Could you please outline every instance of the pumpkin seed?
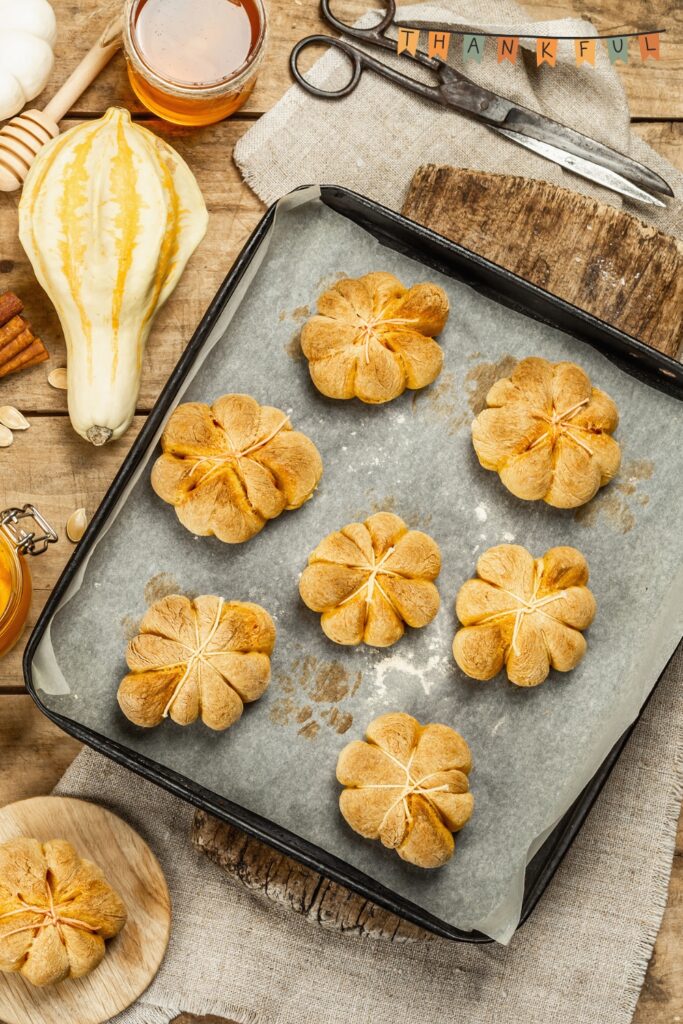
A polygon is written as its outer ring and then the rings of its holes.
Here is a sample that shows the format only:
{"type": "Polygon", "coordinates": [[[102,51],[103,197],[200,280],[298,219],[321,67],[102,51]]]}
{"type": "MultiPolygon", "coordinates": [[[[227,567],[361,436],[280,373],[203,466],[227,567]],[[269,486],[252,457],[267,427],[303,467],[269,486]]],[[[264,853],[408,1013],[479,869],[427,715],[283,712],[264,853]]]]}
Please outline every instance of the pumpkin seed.
{"type": "Polygon", "coordinates": [[[66,533],[69,540],[74,544],[79,542],[83,536],[87,526],[88,522],[85,508],[79,508],[72,513],[69,518],[66,525],[66,533]]]}
{"type": "Polygon", "coordinates": [[[53,387],[62,390],[67,390],[67,372],[66,367],[60,367],[51,371],[48,377],[48,383],[53,387]]]}
{"type": "Polygon", "coordinates": [[[29,429],[30,424],[18,409],[8,405],[0,406],[0,424],[14,431],[29,429]]]}
{"type": "Polygon", "coordinates": [[[12,432],[9,428],[2,424],[0,424],[0,446],[5,448],[11,446],[13,442],[13,436],[12,432]]]}

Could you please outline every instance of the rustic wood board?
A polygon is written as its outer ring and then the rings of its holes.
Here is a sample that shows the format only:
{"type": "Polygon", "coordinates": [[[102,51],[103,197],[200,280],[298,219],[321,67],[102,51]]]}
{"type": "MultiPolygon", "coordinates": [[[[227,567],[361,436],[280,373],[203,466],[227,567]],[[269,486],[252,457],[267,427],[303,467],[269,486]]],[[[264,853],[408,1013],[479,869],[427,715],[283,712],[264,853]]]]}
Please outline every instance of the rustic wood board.
{"type": "Polygon", "coordinates": [[[431,934],[385,910],[291,858],[274,850],[229,824],[220,821],[199,809],[195,814],[192,830],[192,842],[215,863],[246,888],[260,893],[325,928],[359,936],[387,939],[398,942],[434,938],[431,934]]]}
{"type": "Polygon", "coordinates": [[[213,1015],[199,1016],[187,1013],[183,1013],[170,1022],[170,1024],[238,1024],[238,1022],[213,1015]]]}
{"type": "Polygon", "coordinates": [[[427,165],[416,170],[403,210],[405,215],[499,265],[675,358],[683,343],[683,244],[629,215],[574,192],[543,181],[445,166],[427,165]]]}
{"type": "Polygon", "coordinates": [[[69,1021],[79,1024],[101,1024],[130,1006],[148,986],[162,961],[169,940],[171,913],[169,893],[160,865],[147,845],[131,827],[110,812],[94,804],[69,798],[47,796],[29,799],[8,805],[0,811],[0,843],[19,836],[31,836],[43,841],[53,838],[68,840],[80,854],[98,864],[124,901],[128,911],[128,920],[121,933],[108,943],[104,961],[89,975],[80,979],[70,979],[57,986],[36,989],[17,974],[0,974],[0,1018],[8,1024],[64,1024],[69,1021]]]}
{"type": "MultiPolygon", "coordinates": [[[[179,287],[155,326],[146,358],[138,413],[145,415],[211,297],[218,282],[262,214],[264,208],[241,181],[229,157],[235,141],[291,84],[287,60],[293,42],[311,32],[328,31],[319,18],[317,0],[269,0],[270,40],[267,59],[257,87],[243,112],[224,124],[195,133],[163,127],[141,111],[128,86],[123,59],[118,56],[80,100],[65,128],[84,117],[100,116],[112,103],[127,106],[180,149],[197,174],[211,213],[212,226],[179,287]]],[[[6,505],[38,488],[47,514],[63,529],[62,514],[84,503],[91,514],[135,437],[133,431],[107,452],[106,463],[88,460],[77,439],[63,451],[62,445],[69,432],[64,396],[48,388],[46,370],[62,363],[64,352],[60,334],[41,289],[25,271],[25,258],[16,237],[16,208],[17,195],[0,195],[0,290],[23,288],[30,316],[41,325],[53,361],[13,378],[0,382],[0,400],[41,415],[40,444],[31,430],[35,442],[3,450],[0,495],[6,505]],[[50,474],[55,459],[59,470],[50,474]]],[[[539,19],[578,16],[589,18],[599,31],[624,31],[665,26],[661,62],[643,64],[634,57],[629,65],[617,67],[627,95],[635,132],[683,170],[683,122],[683,88],[683,38],[678,0],[655,0],[644,6],[641,0],[522,0],[528,16],[539,19]]],[[[22,692],[21,645],[0,663],[0,802],[49,790],[77,749],[77,744],[42,717],[28,696],[11,696],[22,692]]],[[[683,924],[683,824],[682,818],[668,907],[633,1024],[667,1024],[683,1015],[683,959],[680,955],[683,924]]],[[[52,0],[60,27],[55,74],[42,100],[49,98],[57,84],[73,69],[106,21],[105,0],[52,0]]],[[[64,540],[33,565],[37,577],[30,625],[35,619],[73,548],[64,540]]],[[[338,12],[349,18],[367,11],[367,0],[343,0],[338,12]]],[[[220,1019],[186,1016],[176,1024],[218,1024],[220,1019]]]]}

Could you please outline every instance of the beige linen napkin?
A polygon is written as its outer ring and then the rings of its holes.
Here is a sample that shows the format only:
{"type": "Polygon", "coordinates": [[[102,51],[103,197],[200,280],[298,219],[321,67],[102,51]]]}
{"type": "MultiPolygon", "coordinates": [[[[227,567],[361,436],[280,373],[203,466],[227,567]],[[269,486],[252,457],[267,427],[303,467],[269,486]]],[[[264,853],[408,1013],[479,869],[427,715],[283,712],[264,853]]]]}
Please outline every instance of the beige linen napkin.
{"type": "MultiPolygon", "coordinates": [[[[504,138],[482,124],[410,94],[368,71],[351,97],[336,101],[313,98],[296,85],[244,135],[235,148],[234,157],[247,183],[268,204],[302,183],[340,184],[400,210],[415,169],[426,162],[546,179],[626,210],[669,233],[683,238],[683,203],[669,200],[665,210],[632,202],[572,174],[504,138]]],[[[449,61],[481,85],[551,117],[647,164],[665,177],[678,197],[683,197],[683,175],[630,131],[628,105],[618,74],[610,64],[604,44],[598,44],[595,67],[576,68],[572,41],[559,41],[557,67],[536,67],[534,34],[588,36],[596,34],[591,23],[574,19],[529,23],[527,14],[511,0],[444,0],[400,8],[397,16],[414,24],[438,22],[473,31],[528,33],[530,38],[522,39],[516,65],[496,63],[495,40],[488,38],[482,63],[461,61],[461,38],[452,38],[449,61]]],[[[348,64],[340,54],[331,50],[306,77],[323,88],[337,87],[349,79],[348,64]]],[[[405,58],[383,53],[378,56],[409,75],[421,76],[405,58]]],[[[630,60],[640,60],[632,39],[630,60]]],[[[377,22],[371,15],[359,22],[365,26],[377,22]]],[[[651,60],[643,75],[656,66],[651,60]]]]}
{"type": "Polygon", "coordinates": [[[173,926],[169,950],[157,976],[139,1003],[115,1019],[117,1024],[166,1024],[182,1011],[220,1015],[245,1024],[427,1024],[449,1024],[456,1019],[472,1024],[547,1024],[554,1020],[577,1024],[629,1024],[665,906],[683,776],[683,649],[680,645],[592,812],[529,921],[516,933],[509,946],[472,946],[441,940],[398,945],[327,932],[240,887],[193,849],[189,839],[193,808],[90,751],[81,754],[60,784],[56,792],[94,800],[125,818],[148,841],[162,863],[173,897],[173,926]]]}

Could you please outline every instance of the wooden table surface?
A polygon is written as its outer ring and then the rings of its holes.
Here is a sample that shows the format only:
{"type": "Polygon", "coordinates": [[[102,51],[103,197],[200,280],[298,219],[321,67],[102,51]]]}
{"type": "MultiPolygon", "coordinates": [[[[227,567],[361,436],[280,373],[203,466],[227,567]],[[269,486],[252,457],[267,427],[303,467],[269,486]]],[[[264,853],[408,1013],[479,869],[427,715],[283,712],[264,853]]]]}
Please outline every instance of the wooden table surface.
{"type": "MultiPolygon", "coordinates": [[[[31,421],[31,429],[17,436],[12,447],[1,451],[0,508],[34,502],[57,528],[61,541],[31,563],[35,589],[30,623],[35,619],[73,548],[64,537],[65,522],[73,509],[83,506],[92,514],[204,310],[264,209],[241,179],[231,157],[234,144],[260,114],[269,109],[290,85],[287,58],[294,41],[321,28],[316,0],[269,0],[270,38],[267,63],[247,105],[234,119],[194,132],[161,123],[142,110],[129,89],[122,57],[118,57],[81,99],[65,126],[101,115],[110,104],[128,107],[179,150],[196,174],[210,210],[210,228],[175,293],[159,317],[148,346],[135,424],[121,441],[96,450],[75,435],[66,416],[66,394],[48,387],[47,370],[65,363],[64,347],[56,317],[36,282],[17,237],[17,194],[0,195],[0,292],[11,289],[23,297],[29,317],[51,353],[51,362],[0,382],[0,403],[18,406],[31,421]]],[[[643,64],[636,58],[620,69],[636,132],[683,170],[683,8],[678,0],[525,0],[524,5],[532,17],[588,16],[600,31],[627,32],[646,27],[666,27],[660,62],[643,64]]],[[[0,663],[0,804],[49,791],[78,752],[80,744],[62,734],[40,714],[22,688],[21,644],[0,663]]],[[[676,1024],[683,1019],[683,830],[681,826],[665,916],[636,1013],[636,1024],[676,1024]]],[[[60,27],[54,83],[59,83],[80,59],[103,25],[99,0],[52,0],[60,27]]],[[[363,12],[368,5],[360,0],[344,0],[343,15],[363,12]]]]}

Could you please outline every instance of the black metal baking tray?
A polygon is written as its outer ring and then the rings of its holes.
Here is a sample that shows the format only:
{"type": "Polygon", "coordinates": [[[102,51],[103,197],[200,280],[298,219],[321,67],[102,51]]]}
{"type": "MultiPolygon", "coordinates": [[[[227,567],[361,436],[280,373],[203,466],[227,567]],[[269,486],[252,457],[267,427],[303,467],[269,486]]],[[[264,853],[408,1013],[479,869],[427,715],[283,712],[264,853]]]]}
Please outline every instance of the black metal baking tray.
{"type": "MultiPolygon", "coordinates": [[[[484,934],[463,931],[444,922],[330,854],[260,816],[206,790],[181,775],[120,744],[55,712],[44,704],[33,685],[32,666],[37,647],[71,583],[139,465],[191,367],[273,223],[276,207],[272,207],[260,222],[215,297],[167,383],[79,545],[59,579],[31,635],[24,656],[24,672],[27,689],[42,712],[65,731],[119,763],[203,809],[238,826],[268,844],[345,885],[392,912],[443,937],[470,942],[491,942],[484,934]]],[[[358,223],[385,245],[404,253],[445,274],[465,281],[471,286],[520,311],[580,338],[650,385],[683,398],[683,366],[590,315],[463,248],[365,198],[335,186],[321,186],[321,201],[340,215],[358,223]]],[[[630,726],[613,748],[603,764],[527,866],[521,923],[529,916],[583,822],[616,761],[634,725],[630,726]]]]}

